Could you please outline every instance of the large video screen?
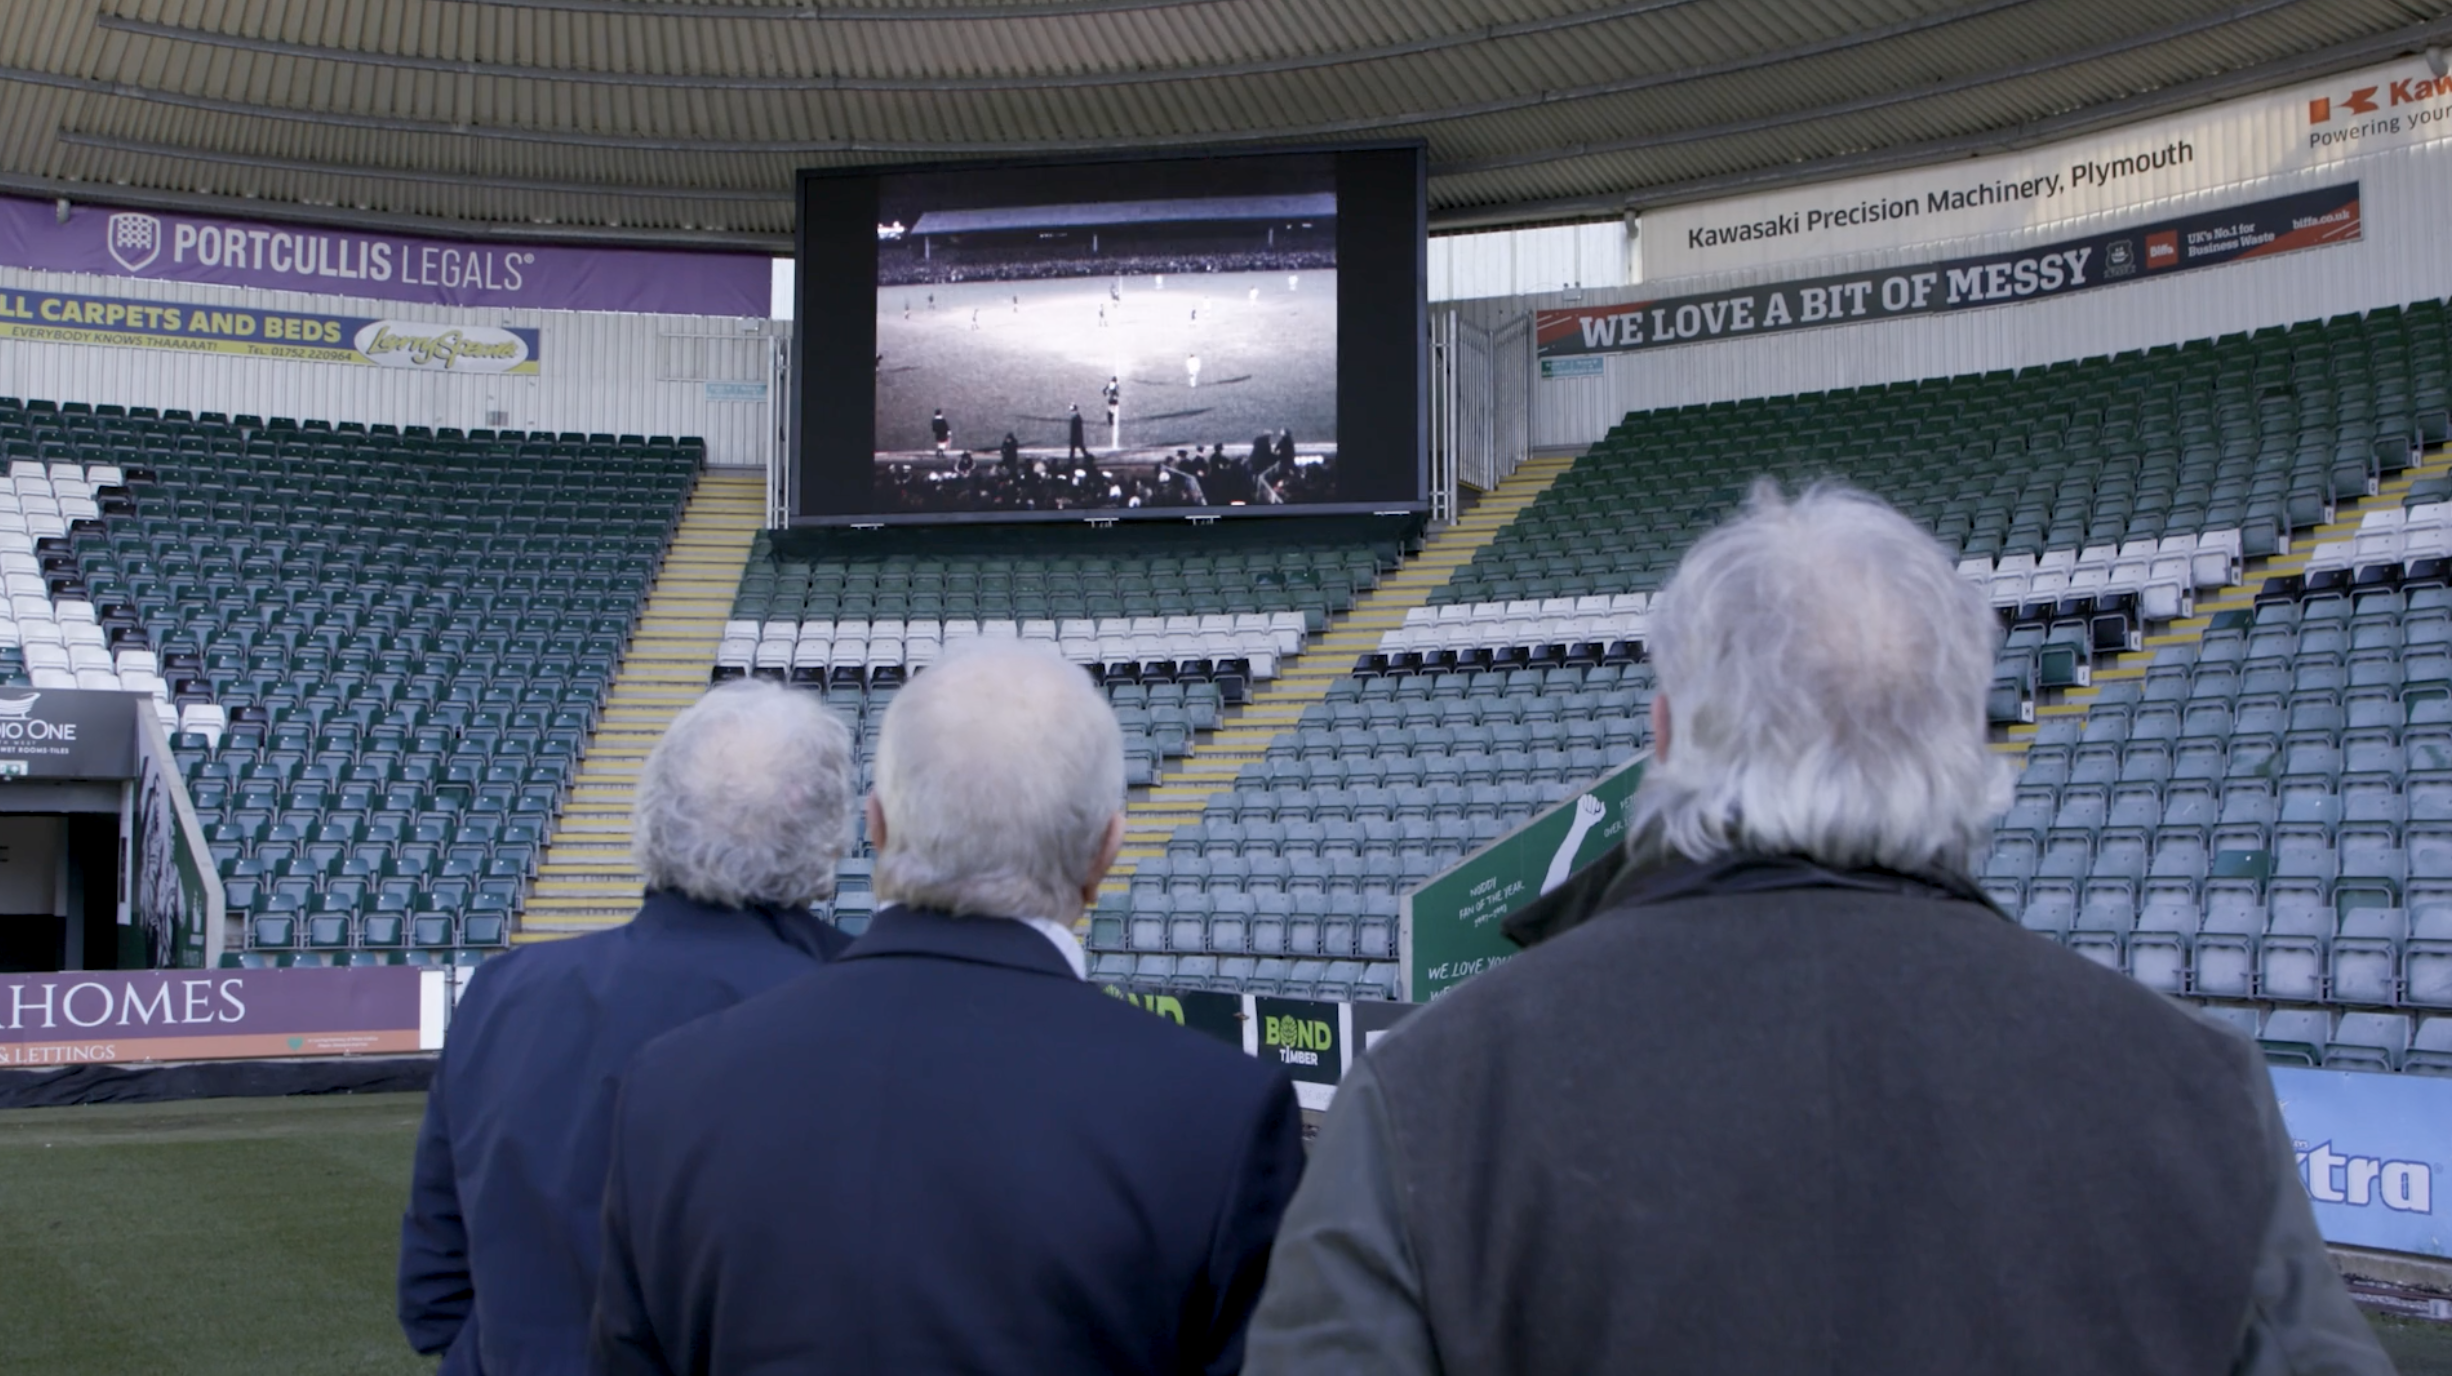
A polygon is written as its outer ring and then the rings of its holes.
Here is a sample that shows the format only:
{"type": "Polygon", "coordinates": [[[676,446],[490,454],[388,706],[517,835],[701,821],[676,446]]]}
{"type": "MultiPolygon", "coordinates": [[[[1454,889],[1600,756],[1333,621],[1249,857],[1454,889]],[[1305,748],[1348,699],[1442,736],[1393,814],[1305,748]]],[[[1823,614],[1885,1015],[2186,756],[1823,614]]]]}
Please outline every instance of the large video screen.
{"type": "Polygon", "coordinates": [[[796,515],[814,522],[1106,518],[1409,509],[1423,500],[1421,153],[1409,147],[1208,157],[805,174],[799,273],[796,515]]]}

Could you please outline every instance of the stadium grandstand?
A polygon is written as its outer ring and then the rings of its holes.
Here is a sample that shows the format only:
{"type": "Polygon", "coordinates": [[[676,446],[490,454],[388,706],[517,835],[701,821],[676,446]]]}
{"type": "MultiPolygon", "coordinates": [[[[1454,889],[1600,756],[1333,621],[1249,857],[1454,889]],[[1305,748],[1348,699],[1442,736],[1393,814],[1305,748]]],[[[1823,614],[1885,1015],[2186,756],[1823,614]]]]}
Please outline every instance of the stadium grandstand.
{"type": "Polygon", "coordinates": [[[954,283],[976,278],[1005,281],[1101,275],[1334,269],[1335,197],[1327,193],[1262,196],[1181,198],[1021,208],[927,210],[905,229],[897,222],[883,228],[878,281],[883,286],[954,283]]]}
{"type": "MultiPolygon", "coordinates": [[[[2452,0],[2101,0],[1323,5],[1295,0],[331,0],[304,8],[167,0],[15,0],[0,48],[0,985],[104,989],[119,1037],[0,1021],[0,1106],[427,1087],[467,990],[641,913],[632,813],[649,751],[711,685],[762,679],[811,695],[849,726],[865,792],[888,708],[968,644],[1027,641],[1083,667],[1116,714],[1128,792],[1121,852],[1073,929],[1093,984],[1256,1055],[1296,1022],[1336,1032],[1295,1081],[1312,1126],[1373,1036],[1516,950],[1504,920],[1606,871],[1655,743],[1654,605],[1694,542],[1741,512],[1760,479],[1861,488],[1931,533],[1999,619],[1986,726],[2012,783],[1967,885],[2027,932],[2237,1028],[2261,1049],[2297,1140],[2423,1162],[2452,1201],[2441,1141],[2452,1062],[2452,175],[2452,0]],[[213,1036],[130,1018],[205,978],[254,981],[213,1036]]],[[[414,1115],[230,1127],[275,1158],[293,1134],[384,1134],[366,1170],[303,1157],[247,1186],[279,1302],[125,1221],[43,1133],[0,1121],[0,1159],[96,1240],[0,1260],[0,1317],[41,1370],[103,1375],[161,1364],[105,1342],[215,1270],[199,1371],[432,1370],[396,1347],[391,1270],[414,1115]],[[70,1263],[129,1298],[36,1303],[70,1263]],[[325,1237],[280,1214],[344,1173],[325,1237]]],[[[2323,1231],[2371,1309],[2429,1321],[2386,1336],[2408,1371],[2452,1371],[2452,1251],[2435,1212],[2308,1178],[2323,1231]]],[[[865,822],[814,917],[852,939],[891,926],[865,822]]],[[[228,1187],[218,1125],[167,1117],[161,1169],[228,1187]]],[[[163,1211],[201,1236],[226,1210],[182,1183],[163,1211]]]]}

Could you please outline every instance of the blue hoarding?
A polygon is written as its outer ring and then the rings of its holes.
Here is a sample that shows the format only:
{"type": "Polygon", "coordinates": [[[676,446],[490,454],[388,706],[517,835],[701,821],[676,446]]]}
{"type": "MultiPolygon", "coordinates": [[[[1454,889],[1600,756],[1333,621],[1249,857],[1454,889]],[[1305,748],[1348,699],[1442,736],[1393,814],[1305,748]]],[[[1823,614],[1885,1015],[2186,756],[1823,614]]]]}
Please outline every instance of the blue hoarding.
{"type": "Polygon", "coordinates": [[[2273,1067],[2272,1077],[2323,1237],[2335,1244],[2452,1257],[2452,1232],[2436,1202],[2437,1187],[2452,1164],[2452,1080],[2427,1076],[2273,1067]]]}

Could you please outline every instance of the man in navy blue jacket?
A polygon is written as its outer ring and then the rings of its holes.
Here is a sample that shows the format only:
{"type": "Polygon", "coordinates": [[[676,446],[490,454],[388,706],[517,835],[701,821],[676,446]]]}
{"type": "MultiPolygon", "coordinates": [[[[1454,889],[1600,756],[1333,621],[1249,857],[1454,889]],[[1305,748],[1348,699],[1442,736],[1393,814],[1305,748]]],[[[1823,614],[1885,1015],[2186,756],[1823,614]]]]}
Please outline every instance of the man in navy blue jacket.
{"type": "Polygon", "coordinates": [[[849,941],[807,909],[832,891],[835,864],[852,844],[857,775],[848,731],[814,696],[751,680],[717,689],[675,718],[642,769],[634,808],[633,847],[648,895],[636,919],[610,931],[522,949],[482,965],[459,1005],[429,1098],[401,1240],[399,1318],[417,1351],[444,1354],[444,1376],[585,1372],[588,1320],[595,1285],[608,1128],[620,1070],[649,1039],[817,968],[849,941]]]}
{"type": "Polygon", "coordinates": [[[1071,928],[1114,858],[1122,835],[1122,741],[1113,713],[1082,671],[1049,653],[1010,643],[949,656],[902,691],[883,724],[869,815],[882,908],[860,940],[828,967],[652,1043],[630,1067],[615,1115],[595,1337],[597,1369],[605,1374],[1235,1372],[1277,1223],[1302,1169],[1298,1108],[1282,1072],[1087,985],[1071,928]]]}

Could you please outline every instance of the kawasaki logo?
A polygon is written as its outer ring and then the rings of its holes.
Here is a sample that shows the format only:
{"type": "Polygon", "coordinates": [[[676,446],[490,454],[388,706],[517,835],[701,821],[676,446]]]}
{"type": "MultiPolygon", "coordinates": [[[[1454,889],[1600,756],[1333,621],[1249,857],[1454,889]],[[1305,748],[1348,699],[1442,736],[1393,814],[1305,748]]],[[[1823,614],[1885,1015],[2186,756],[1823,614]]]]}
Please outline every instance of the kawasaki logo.
{"type": "Polygon", "coordinates": [[[2336,118],[2372,114],[2384,108],[2428,101],[2443,96],[2452,95],[2452,77],[2444,78],[2415,78],[2392,81],[2388,85],[2358,87],[2343,97],[2316,97],[2309,102],[2310,124],[2324,124],[2336,118]]]}
{"type": "Polygon", "coordinates": [[[2311,100],[2309,115],[2311,123],[2324,123],[2330,121],[2337,111],[2343,114],[2358,114],[2373,113],[2379,108],[2374,98],[2380,88],[2371,86],[2357,89],[2337,104],[2331,97],[2318,97],[2311,100]]]}

